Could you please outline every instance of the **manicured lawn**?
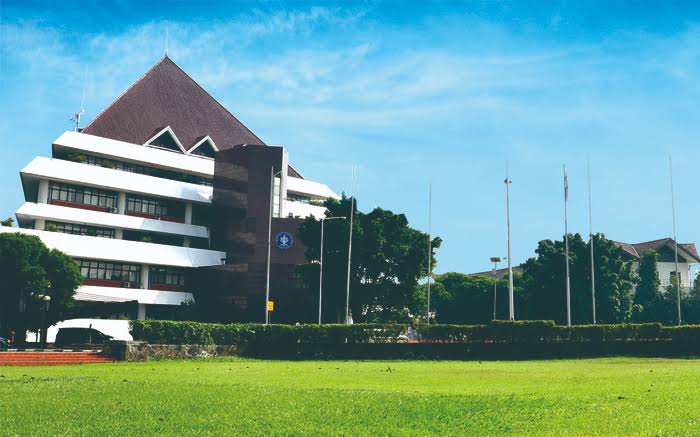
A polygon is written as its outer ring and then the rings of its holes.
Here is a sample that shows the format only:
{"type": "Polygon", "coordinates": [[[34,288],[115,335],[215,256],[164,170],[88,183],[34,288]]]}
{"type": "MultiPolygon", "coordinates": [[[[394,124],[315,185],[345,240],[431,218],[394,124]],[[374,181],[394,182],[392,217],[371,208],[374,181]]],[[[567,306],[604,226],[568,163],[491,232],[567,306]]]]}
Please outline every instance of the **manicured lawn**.
{"type": "Polygon", "coordinates": [[[614,359],[512,362],[356,361],[299,362],[242,360],[178,361],[39,367],[0,367],[0,435],[27,434],[135,435],[172,434],[260,435],[281,434],[427,435],[494,435],[498,434],[577,435],[698,435],[700,431],[700,361],[676,359],[614,359]]]}

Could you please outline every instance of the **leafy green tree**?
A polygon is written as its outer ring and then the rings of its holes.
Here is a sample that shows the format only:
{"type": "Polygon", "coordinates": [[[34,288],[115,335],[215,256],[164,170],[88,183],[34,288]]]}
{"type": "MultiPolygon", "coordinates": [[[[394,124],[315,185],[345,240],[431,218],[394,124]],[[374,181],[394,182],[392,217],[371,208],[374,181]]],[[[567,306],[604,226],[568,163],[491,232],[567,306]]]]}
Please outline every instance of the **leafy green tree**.
{"type": "Polygon", "coordinates": [[[72,297],[82,280],[78,266],[70,257],[57,250],[49,250],[37,237],[13,233],[9,234],[0,234],[0,275],[3,279],[3,286],[0,290],[0,332],[8,337],[10,333],[14,333],[17,341],[22,343],[26,329],[36,330],[41,327],[43,304],[40,296],[50,296],[51,299],[47,315],[47,323],[51,324],[61,319],[61,315],[72,302],[72,297]]]}
{"type": "MultiPolygon", "coordinates": [[[[533,319],[549,319],[561,324],[566,323],[566,262],[564,241],[543,240],[539,242],[535,257],[528,259],[523,266],[523,303],[518,318],[533,319]]],[[[594,237],[596,292],[596,318],[598,323],[619,323],[629,321],[632,315],[633,291],[637,280],[631,261],[625,261],[621,247],[599,234],[594,237]]],[[[583,240],[579,234],[569,235],[571,305],[572,323],[583,324],[592,322],[590,243],[583,240]]]]}
{"type": "Polygon", "coordinates": [[[638,274],[638,282],[634,298],[635,310],[633,316],[634,322],[657,322],[662,321],[660,316],[662,311],[663,303],[663,299],[657,265],[659,257],[658,253],[654,251],[648,251],[643,253],[639,263],[638,274]]]}
{"type": "MultiPolygon", "coordinates": [[[[435,321],[439,323],[452,324],[485,324],[493,319],[494,311],[494,284],[496,293],[496,319],[508,319],[508,283],[507,276],[495,278],[491,276],[471,275],[453,272],[434,276],[435,281],[431,288],[431,309],[435,314],[435,321]]],[[[514,276],[514,288],[516,307],[519,302],[520,292],[520,274],[516,272],[514,276]]],[[[422,284],[419,289],[421,308],[426,308],[426,285],[422,284]]]]}
{"type": "Polygon", "coordinates": [[[8,218],[1,221],[0,222],[0,226],[11,227],[15,226],[14,225],[14,220],[12,217],[8,217],[8,218]]]}
{"type": "MultiPolygon", "coordinates": [[[[366,214],[354,209],[350,307],[354,321],[396,321],[410,318],[416,303],[416,288],[420,279],[427,276],[428,235],[410,227],[405,216],[378,207],[366,214]]],[[[351,200],[344,196],[339,200],[329,200],[325,202],[328,217],[345,217],[345,220],[327,220],[324,225],[324,262],[323,307],[324,321],[343,322],[345,312],[349,221],[351,200]]],[[[299,236],[306,248],[306,257],[309,263],[299,269],[311,290],[318,290],[320,243],[320,221],[310,216],[300,225],[299,236]]],[[[432,240],[433,255],[433,267],[435,264],[435,250],[440,247],[441,239],[437,237],[432,240]]]]}

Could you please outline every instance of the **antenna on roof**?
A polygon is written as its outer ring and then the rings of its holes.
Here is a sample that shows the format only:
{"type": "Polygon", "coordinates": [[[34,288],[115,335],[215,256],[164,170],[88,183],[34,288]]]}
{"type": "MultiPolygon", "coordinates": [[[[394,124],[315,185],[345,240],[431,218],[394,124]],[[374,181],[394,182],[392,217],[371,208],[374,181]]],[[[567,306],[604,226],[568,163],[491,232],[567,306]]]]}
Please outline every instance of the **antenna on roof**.
{"type": "Polygon", "coordinates": [[[81,101],[80,110],[73,115],[70,120],[74,122],[75,126],[74,125],[74,129],[75,133],[80,131],[80,121],[81,117],[84,112],[85,89],[85,84],[83,84],[83,89],[81,101]]]}

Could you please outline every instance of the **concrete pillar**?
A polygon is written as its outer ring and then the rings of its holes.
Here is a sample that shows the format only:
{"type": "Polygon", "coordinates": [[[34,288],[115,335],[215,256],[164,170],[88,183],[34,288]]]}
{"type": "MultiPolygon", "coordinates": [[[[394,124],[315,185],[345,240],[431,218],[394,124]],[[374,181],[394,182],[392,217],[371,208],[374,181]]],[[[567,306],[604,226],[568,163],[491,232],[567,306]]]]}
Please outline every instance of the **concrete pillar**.
{"type": "Polygon", "coordinates": [[[140,320],[145,320],[147,311],[146,310],[146,304],[143,304],[139,303],[138,306],[138,312],[137,319],[140,320]]]}
{"type": "Polygon", "coordinates": [[[191,241],[190,242],[190,237],[183,237],[183,247],[190,247],[191,241]]]}
{"type": "Polygon", "coordinates": [[[36,218],[35,220],[35,224],[34,229],[37,230],[44,230],[45,226],[45,219],[41,218],[36,218]]]}
{"type": "MultiPolygon", "coordinates": [[[[140,282],[141,280],[140,289],[147,289],[149,280],[149,273],[150,269],[148,264],[143,264],[141,267],[141,273],[140,282]]],[[[146,304],[138,303],[138,320],[146,320],[146,304]]]]}
{"type": "Polygon", "coordinates": [[[122,192],[119,192],[118,195],[117,203],[117,207],[118,213],[123,215],[126,214],[126,193],[122,192]]]}
{"type": "Polygon", "coordinates": [[[37,203],[48,203],[49,187],[49,182],[50,181],[43,179],[39,181],[37,203]]]}
{"type": "Polygon", "coordinates": [[[187,202],[185,206],[185,215],[184,220],[185,224],[191,224],[192,222],[192,214],[193,206],[191,202],[187,202]]]}
{"type": "Polygon", "coordinates": [[[279,209],[279,217],[283,218],[287,217],[287,212],[285,207],[285,203],[287,198],[287,191],[288,165],[289,167],[288,158],[288,151],[283,147],[281,166],[280,181],[279,209]]]}
{"type": "Polygon", "coordinates": [[[117,228],[116,230],[115,228],[114,238],[117,239],[123,239],[123,229],[119,228],[117,228]]]}
{"type": "Polygon", "coordinates": [[[149,283],[149,272],[150,270],[149,265],[145,264],[144,263],[141,267],[140,288],[143,289],[148,289],[149,283]]]}

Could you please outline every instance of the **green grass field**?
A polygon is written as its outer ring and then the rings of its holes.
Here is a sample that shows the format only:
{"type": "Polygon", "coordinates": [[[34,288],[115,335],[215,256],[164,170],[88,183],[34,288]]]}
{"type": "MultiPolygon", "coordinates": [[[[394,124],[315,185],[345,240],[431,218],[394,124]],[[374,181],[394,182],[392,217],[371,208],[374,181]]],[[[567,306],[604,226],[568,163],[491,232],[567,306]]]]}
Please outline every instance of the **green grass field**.
{"type": "Polygon", "coordinates": [[[238,435],[262,434],[455,435],[700,435],[700,361],[676,359],[604,359],[514,362],[354,361],[264,361],[235,359],[80,365],[49,367],[0,367],[0,435],[27,434],[41,435],[194,434],[238,435]]]}

